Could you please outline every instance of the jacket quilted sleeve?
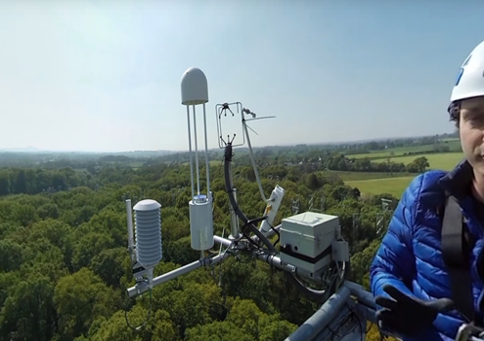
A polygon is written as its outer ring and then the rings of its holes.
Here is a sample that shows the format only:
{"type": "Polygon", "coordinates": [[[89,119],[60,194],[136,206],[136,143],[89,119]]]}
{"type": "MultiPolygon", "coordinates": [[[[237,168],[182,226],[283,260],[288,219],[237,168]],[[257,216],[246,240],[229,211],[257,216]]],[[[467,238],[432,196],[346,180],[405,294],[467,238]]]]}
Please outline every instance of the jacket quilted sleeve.
{"type": "Polygon", "coordinates": [[[374,296],[382,295],[389,296],[382,290],[386,284],[390,284],[402,292],[410,296],[414,296],[409,288],[414,277],[415,273],[415,258],[412,247],[413,229],[415,218],[415,214],[423,179],[423,175],[418,175],[410,184],[405,191],[399,203],[389,224],[387,233],[386,233],[370,267],[370,278],[371,290],[374,296]]]}

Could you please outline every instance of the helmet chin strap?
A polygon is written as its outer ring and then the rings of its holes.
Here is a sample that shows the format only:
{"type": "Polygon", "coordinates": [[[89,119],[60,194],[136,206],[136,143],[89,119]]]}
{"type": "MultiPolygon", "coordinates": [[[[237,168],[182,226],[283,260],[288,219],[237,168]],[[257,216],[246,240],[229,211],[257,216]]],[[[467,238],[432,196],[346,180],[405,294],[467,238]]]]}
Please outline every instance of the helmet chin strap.
{"type": "Polygon", "coordinates": [[[477,173],[475,169],[473,170],[474,176],[472,182],[472,193],[475,198],[479,201],[483,203],[484,203],[484,174],[481,174],[477,173]]]}

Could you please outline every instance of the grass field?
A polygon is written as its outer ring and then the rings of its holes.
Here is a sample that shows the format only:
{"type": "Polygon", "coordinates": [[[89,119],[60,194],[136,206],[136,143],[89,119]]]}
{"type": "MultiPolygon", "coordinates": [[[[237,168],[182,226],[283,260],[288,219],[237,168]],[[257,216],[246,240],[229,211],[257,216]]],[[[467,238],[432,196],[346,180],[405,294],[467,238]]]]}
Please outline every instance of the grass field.
{"type": "MultiPolygon", "coordinates": [[[[209,162],[210,166],[220,166],[222,162],[223,161],[217,160],[210,160],[209,162]]],[[[204,156],[201,160],[199,157],[199,163],[203,165],[204,167],[205,163],[205,159],[204,156]]],[[[183,165],[189,165],[189,162],[184,162],[183,165]]],[[[192,161],[195,162],[195,160],[192,161]]]]}
{"type": "Polygon", "coordinates": [[[137,169],[142,167],[144,163],[145,162],[140,162],[132,161],[134,162],[130,162],[130,167],[136,170],[137,169]]]}
{"type": "Polygon", "coordinates": [[[417,174],[405,173],[393,173],[371,172],[355,172],[333,171],[325,171],[320,173],[322,176],[329,177],[335,174],[339,176],[345,183],[349,181],[357,181],[370,180],[390,178],[403,177],[412,177],[417,174]]]}
{"type": "MultiPolygon", "coordinates": [[[[339,172],[338,174],[347,185],[358,188],[362,194],[374,194],[389,193],[399,198],[407,186],[416,175],[410,174],[398,174],[399,176],[395,177],[387,173],[373,173],[339,172]]],[[[407,164],[411,162],[418,157],[425,156],[429,161],[430,169],[452,170],[457,163],[463,159],[463,153],[440,153],[438,154],[429,154],[406,156],[399,156],[391,157],[391,162],[400,162],[407,164]]],[[[372,162],[385,162],[386,159],[374,160],[372,162]]]]}
{"type": "MultiPolygon", "coordinates": [[[[390,157],[405,156],[402,154],[412,152],[414,153],[419,152],[425,152],[433,150],[433,145],[423,145],[419,146],[411,146],[392,148],[382,151],[370,151],[369,153],[350,155],[347,156],[350,158],[363,158],[367,157],[373,160],[386,158],[390,157]]],[[[450,151],[455,152],[461,152],[460,141],[457,139],[449,139],[444,143],[441,144],[450,148],[450,151]]]]}
{"type": "MultiPolygon", "coordinates": [[[[429,162],[430,169],[435,169],[450,170],[455,167],[458,162],[462,160],[464,154],[460,153],[439,153],[435,154],[428,154],[405,156],[399,156],[391,157],[389,161],[407,164],[410,163],[417,158],[423,156],[427,158],[429,162]]],[[[379,159],[377,160],[373,160],[373,162],[386,162],[386,159],[379,159]]]]}
{"type": "Polygon", "coordinates": [[[415,176],[408,176],[404,177],[383,178],[377,179],[363,180],[345,181],[345,184],[349,185],[349,186],[358,188],[362,194],[375,194],[388,193],[398,198],[401,196],[405,189],[410,183],[415,176]]]}

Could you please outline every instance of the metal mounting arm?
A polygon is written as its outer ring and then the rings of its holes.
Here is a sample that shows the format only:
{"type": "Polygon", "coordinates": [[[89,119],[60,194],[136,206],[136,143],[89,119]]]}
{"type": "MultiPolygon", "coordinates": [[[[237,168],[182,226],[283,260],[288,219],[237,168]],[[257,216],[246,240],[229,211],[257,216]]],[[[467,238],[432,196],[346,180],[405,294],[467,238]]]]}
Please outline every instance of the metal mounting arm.
{"type": "MultiPolygon", "coordinates": [[[[205,265],[209,265],[216,264],[226,258],[231,254],[228,253],[224,253],[210,258],[204,258],[188,264],[164,274],[157,277],[153,278],[152,283],[153,287],[161,284],[178,277],[184,275],[205,265]]],[[[146,282],[139,282],[134,286],[127,289],[128,297],[134,297],[148,291],[150,288],[146,282]]]]}
{"type": "MultiPolygon", "coordinates": [[[[186,274],[201,267],[209,265],[215,265],[232,254],[228,252],[225,252],[210,258],[203,258],[166,273],[157,277],[153,278],[152,283],[153,288],[161,284],[186,274]]],[[[254,249],[252,252],[253,256],[281,270],[296,273],[296,268],[292,265],[283,263],[279,257],[266,253],[260,252],[254,249]]],[[[145,282],[139,282],[134,286],[127,289],[128,297],[134,297],[148,291],[150,286],[145,282]]],[[[231,248],[236,245],[232,241],[215,235],[214,237],[214,241],[222,244],[231,248]]],[[[310,280],[310,276],[305,276],[305,272],[297,272],[310,280]]],[[[236,247],[237,250],[243,250],[246,248],[242,246],[243,247],[236,247]]]]}

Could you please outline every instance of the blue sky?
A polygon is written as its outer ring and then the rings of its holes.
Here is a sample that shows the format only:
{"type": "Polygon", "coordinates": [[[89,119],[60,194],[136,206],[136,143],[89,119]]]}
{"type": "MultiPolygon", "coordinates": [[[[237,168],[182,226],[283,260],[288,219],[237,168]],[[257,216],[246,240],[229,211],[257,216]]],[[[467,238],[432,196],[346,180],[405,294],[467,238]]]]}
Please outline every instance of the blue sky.
{"type": "MultiPolygon", "coordinates": [[[[250,135],[254,146],[343,141],[400,136],[426,135],[454,131],[446,112],[449,96],[460,65],[474,46],[484,39],[484,2],[476,0],[416,1],[377,0],[287,1],[200,1],[140,0],[68,1],[0,0],[0,149],[31,146],[48,150],[106,151],[149,150],[188,150],[186,110],[181,104],[180,81],[185,70],[193,66],[201,68],[208,79],[209,97],[207,116],[209,148],[217,146],[215,104],[239,101],[260,116],[275,115],[275,119],[258,121],[251,125],[260,135],[250,135]]],[[[199,147],[203,142],[203,132],[199,130],[199,147]]]]}

